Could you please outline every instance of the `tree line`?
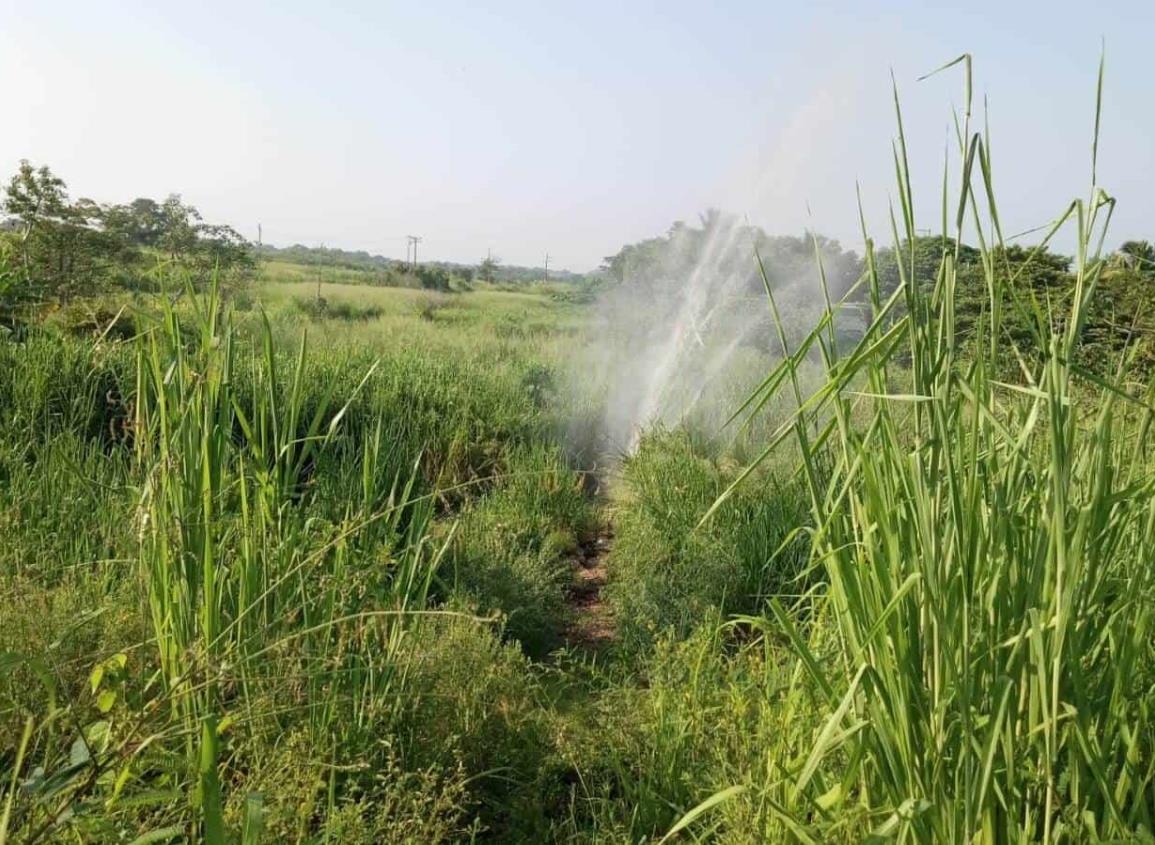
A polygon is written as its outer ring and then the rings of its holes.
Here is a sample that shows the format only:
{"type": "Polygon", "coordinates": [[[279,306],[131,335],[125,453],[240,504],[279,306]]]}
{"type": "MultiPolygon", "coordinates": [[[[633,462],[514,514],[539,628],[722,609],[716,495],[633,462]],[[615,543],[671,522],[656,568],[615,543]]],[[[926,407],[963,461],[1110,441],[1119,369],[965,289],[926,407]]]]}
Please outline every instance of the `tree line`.
{"type": "MultiPolygon", "coordinates": [[[[500,258],[491,254],[477,264],[433,260],[411,265],[400,260],[361,250],[347,250],[323,246],[311,247],[299,244],[286,247],[264,245],[260,247],[261,255],[302,265],[332,267],[371,272],[393,271],[397,273],[418,272],[420,268],[427,268],[425,272],[432,279],[436,279],[436,271],[442,271],[455,280],[468,284],[476,280],[489,283],[530,284],[547,279],[546,268],[503,264],[500,258]]],[[[553,270],[548,273],[549,281],[578,282],[584,280],[584,276],[565,270],[553,270]]]]}
{"type": "Polygon", "coordinates": [[[3,231],[0,235],[1,297],[41,302],[65,302],[76,297],[96,295],[117,286],[138,287],[150,284],[157,268],[185,273],[197,284],[215,274],[226,287],[248,280],[255,267],[255,255],[250,243],[230,226],[206,222],[195,207],[184,202],[179,194],[171,194],[164,199],[138,198],[126,204],[99,203],[87,198],[71,200],[66,183],[47,166],[35,167],[26,159],[6,184],[0,202],[3,231]]]}
{"type": "MultiPolygon", "coordinates": [[[[871,292],[864,279],[866,258],[842,247],[837,240],[811,233],[798,236],[773,235],[711,209],[694,226],[678,221],[662,236],[630,244],[604,259],[601,270],[613,283],[642,287],[651,296],[677,296],[696,272],[739,278],[738,289],[748,297],[765,299],[765,284],[771,286],[790,335],[804,335],[823,306],[822,277],[838,312],[836,321],[852,334],[846,315],[861,315],[860,325],[870,318],[871,292]]],[[[1155,370],[1155,246],[1148,240],[1129,240],[1112,252],[1092,296],[1090,314],[1082,329],[1081,363],[1103,373],[1113,371],[1122,352],[1129,350],[1144,371],[1155,370]]],[[[990,271],[1014,283],[1004,287],[1000,304],[1004,362],[1008,368],[1016,368],[1015,353],[1044,354],[1030,348],[1039,320],[1062,325],[1076,287],[1072,258],[1045,247],[1014,244],[990,251],[990,271]]],[[[983,257],[977,248],[938,236],[922,236],[894,247],[876,248],[873,254],[881,302],[886,302],[913,266],[914,275],[928,291],[933,287],[944,250],[957,255],[956,302],[960,346],[966,347],[980,319],[988,319],[991,305],[983,257]]],[[[770,326],[762,334],[772,346],[770,326]]]]}

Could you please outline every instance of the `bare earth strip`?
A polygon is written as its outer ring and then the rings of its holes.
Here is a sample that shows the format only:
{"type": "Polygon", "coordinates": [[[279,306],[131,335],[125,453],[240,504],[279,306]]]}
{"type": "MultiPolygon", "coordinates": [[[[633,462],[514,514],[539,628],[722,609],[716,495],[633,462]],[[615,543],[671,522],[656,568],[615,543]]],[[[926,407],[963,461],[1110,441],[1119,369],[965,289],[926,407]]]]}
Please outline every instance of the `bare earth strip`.
{"type": "Polygon", "coordinates": [[[582,545],[573,558],[574,580],[569,592],[569,601],[572,611],[572,620],[566,635],[568,645],[599,652],[612,643],[616,631],[611,606],[602,598],[602,589],[607,580],[608,574],[606,559],[612,544],[612,529],[606,527],[594,538],[582,545]]]}

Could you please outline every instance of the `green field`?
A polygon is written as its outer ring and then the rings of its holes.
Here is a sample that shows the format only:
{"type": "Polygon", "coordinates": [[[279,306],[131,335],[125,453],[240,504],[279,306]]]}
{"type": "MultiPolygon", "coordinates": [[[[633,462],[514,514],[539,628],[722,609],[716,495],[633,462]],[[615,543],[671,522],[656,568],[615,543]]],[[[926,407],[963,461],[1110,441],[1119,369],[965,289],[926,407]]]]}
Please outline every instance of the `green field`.
{"type": "MultiPolygon", "coordinates": [[[[941,233],[919,237],[904,147],[898,145],[895,244],[885,251],[866,238],[861,260],[815,241],[780,239],[749,268],[767,307],[749,343],[723,341],[725,370],[682,368],[695,397],[678,421],[649,424],[628,447],[607,430],[615,359],[604,298],[631,278],[607,279],[512,285],[432,277],[433,290],[413,274],[262,259],[198,276],[193,263],[142,274],[156,247],[133,254],[132,281],[50,300],[12,299],[0,350],[0,841],[145,843],[726,842],[1018,843],[1151,842],[1155,825],[1155,569],[1155,475],[1150,448],[1155,405],[1145,311],[1122,331],[1117,316],[1155,288],[1155,274],[1102,247],[1113,201],[1097,184],[1056,222],[1074,232],[1073,258],[1007,244],[1000,229],[984,135],[969,125],[969,104],[959,132],[968,187],[944,198],[941,233]],[[776,275],[787,251],[851,267],[801,305],[776,275]]],[[[0,282],[27,282],[25,243],[6,241],[0,282]]],[[[617,257],[644,268],[673,238],[625,248],[617,257]]]]}

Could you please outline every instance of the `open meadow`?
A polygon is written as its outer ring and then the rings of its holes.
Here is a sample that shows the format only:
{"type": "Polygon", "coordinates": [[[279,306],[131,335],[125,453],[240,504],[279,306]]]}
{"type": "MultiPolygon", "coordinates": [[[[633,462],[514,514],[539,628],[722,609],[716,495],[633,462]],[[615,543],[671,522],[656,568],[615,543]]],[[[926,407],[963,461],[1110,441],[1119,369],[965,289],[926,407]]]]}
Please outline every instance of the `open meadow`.
{"type": "Polygon", "coordinates": [[[898,85],[890,231],[872,234],[860,204],[861,242],[853,250],[822,234],[778,235],[718,210],[621,249],[590,274],[509,265],[439,261],[399,260],[323,247],[268,247],[204,220],[178,196],[114,205],[70,199],[62,179],[25,161],[6,189],[0,244],[0,843],[297,843],[833,843],[993,845],[1155,842],[1155,246],[1110,238],[1117,199],[1098,182],[1102,65],[1095,109],[1090,183],[1026,240],[1003,230],[989,127],[978,127],[969,54],[940,68],[963,88],[937,206],[918,205],[898,85]]]}

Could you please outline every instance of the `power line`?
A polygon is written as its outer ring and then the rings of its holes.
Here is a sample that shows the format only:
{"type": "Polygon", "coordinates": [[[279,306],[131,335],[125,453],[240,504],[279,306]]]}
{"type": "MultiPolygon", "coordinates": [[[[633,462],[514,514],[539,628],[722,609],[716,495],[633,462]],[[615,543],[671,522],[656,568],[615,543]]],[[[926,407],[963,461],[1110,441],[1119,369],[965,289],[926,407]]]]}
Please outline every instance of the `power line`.
{"type": "Polygon", "coordinates": [[[417,245],[424,239],[419,236],[407,235],[408,244],[412,247],[412,260],[408,260],[409,253],[407,248],[407,259],[412,270],[417,264],[417,245]]]}

